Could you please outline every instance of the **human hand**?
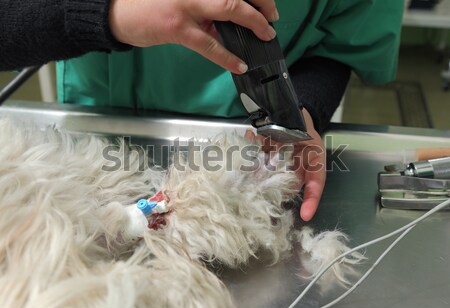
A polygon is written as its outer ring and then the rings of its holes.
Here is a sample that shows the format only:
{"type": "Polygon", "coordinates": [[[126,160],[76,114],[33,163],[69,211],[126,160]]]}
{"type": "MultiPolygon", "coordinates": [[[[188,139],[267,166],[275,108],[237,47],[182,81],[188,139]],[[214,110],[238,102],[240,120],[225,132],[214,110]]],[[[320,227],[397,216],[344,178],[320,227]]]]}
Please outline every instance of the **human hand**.
{"type": "Polygon", "coordinates": [[[116,39],[120,42],[139,47],[147,47],[157,45],[174,43],[182,45],[195,51],[220,66],[237,74],[245,73],[248,67],[244,62],[219,43],[212,20],[223,21],[231,21],[253,31],[261,40],[270,41],[276,36],[275,30],[267,22],[279,19],[274,0],[250,0],[252,5],[242,0],[112,0],[109,15],[110,28],[116,39]]]}
{"type": "MultiPolygon", "coordinates": [[[[303,109],[303,115],[305,120],[308,133],[312,138],[311,140],[294,143],[293,159],[294,159],[293,169],[301,184],[299,185],[305,185],[302,204],[301,203],[300,216],[304,221],[308,221],[312,219],[318,207],[324,187],[326,178],[326,153],[324,144],[320,136],[315,129],[311,116],[306,109],[303,109]]],[[[260,142],[264,151],[270,153],[278,150],[285,145],[260,135],[256,135],[249,129],[245,135],[247,139],[260,142]]]]}

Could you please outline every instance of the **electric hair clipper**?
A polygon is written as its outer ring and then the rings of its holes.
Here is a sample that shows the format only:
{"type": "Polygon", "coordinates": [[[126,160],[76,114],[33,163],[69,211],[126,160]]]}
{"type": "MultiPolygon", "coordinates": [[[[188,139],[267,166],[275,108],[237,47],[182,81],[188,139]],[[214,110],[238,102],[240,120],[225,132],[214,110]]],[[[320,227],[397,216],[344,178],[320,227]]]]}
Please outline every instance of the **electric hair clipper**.
{"type": "Polygon", "coordinates": [[[249,71],[241,75],[231,74],[243,105],[249,114],[253,126],[257,129],[257,133],[264,136],[270,137],[274,140],[286,143],[311,139],[306,130],[306,124],[300,111],[302,107],[298,99],[288,73],[283,54],[277,38],[267,42],[261,40],[250,30],[230,22],[215,21],[215,26],[223,43],[226,48],[246,62],[249,71]]]}

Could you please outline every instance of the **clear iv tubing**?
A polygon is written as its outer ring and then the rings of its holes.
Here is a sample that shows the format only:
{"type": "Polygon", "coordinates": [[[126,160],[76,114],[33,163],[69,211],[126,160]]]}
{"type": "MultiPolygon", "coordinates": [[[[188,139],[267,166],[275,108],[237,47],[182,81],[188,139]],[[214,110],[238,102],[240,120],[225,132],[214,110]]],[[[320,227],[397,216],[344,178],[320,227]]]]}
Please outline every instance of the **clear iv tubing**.
{"type": "Polygon", "coordinates": [[[294,308],[297,303],[301,300],[312,287],[321,277],[328,270],[336,263],[342,258],[354,252],[362,249],[394,236],[402,232],[403,232],[383,253],[378,259],[375,263],[357,283],[350,289],[338,298],[330,303],[320,308],[327,308],[337,303],[351,293],[357,286],[363,282],[363,281],[378,264],[385,255],[412,229],[420,222],[427,218],[433,214],[441,210],[450,205],[450,199],[449,199],[439,204],[418,218],[404,226],[386,235],[360,245],[344,253],[337,257],[333,260],[319,272],[316,276],[296,299],[288,308],[294,308]]]}

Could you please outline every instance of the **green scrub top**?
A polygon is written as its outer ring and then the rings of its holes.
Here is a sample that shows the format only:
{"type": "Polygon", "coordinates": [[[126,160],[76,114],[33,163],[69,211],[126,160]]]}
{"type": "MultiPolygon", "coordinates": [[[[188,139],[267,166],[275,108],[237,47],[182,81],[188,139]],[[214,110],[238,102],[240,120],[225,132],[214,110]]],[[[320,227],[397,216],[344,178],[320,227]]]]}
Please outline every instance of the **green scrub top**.
{"type": "MultiPolygon", "coordinates": [[[[105,107],[124,107],[226,117],[241,116],[247,114],[239,101],[230,73],[192,51],[176,44],[145,48],[134,48],[128,52],[91,53],[76,59],[61,62],[57,64],[58,87],[58,98],[60,102],[105,107]]],[[[280,43],[286,54],[286,60],[288,67],[301,57],[319,56],[333,59],[349,65],[364,81],[371,83],[382,83],[394,80],[396,72],[402,13],[403,13],[403,1],[379,0],[281,0],[276,2],[281,19],[274,24],[280,43]],[[302,32],[298,40],[293,41],[300,28],[302,32]]]]}

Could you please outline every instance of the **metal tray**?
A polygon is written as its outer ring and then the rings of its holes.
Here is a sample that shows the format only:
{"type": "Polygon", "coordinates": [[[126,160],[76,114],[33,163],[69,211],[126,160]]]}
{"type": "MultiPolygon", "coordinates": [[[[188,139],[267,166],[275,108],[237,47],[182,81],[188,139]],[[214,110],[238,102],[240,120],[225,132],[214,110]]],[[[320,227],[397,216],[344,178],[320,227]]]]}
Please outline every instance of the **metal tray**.
{"type": "MultiPolygon", "coordinates": [[[[448,147],[450,143],[450,132],[433,130],[396,127],[335,124],[325,135],[329,159],[326,186],[318,212],[312,222],[307,223],[297,222],[297,227],[307,225],[318,231],[328,230],[337,228],[348,234],[352,240],[350,244],[354,246],[385,234],[409,222],[424,212],[418,211],[387,209],[380,206],[377,183],[377,176],[385,165],[402,159],[404,149],[431,147],[448,147]]],[[[373,274],[351,295],[336,307],[430,307],[437,308],[450,306],[450,213],[441,211],[414,229],[387,257],[373,274]]],[[[77,133],[91,133],[108,136],[129,136],[133,142],[153,145],[172,144],[174,139],[187,140],[191,138],[206,139],[224,131],[243,133],[249,126],[244,119],[223,119],[191,118],[181,115],[133,112],[122,110],[104,110],[66,105],[62,106],[35,102],[8,101],[0,110],[0,116],[8,116],[24,123],[33,122],[42,127],[52,125],[77,133]]],[[[239,307],[287,307],[304,288],[308,281],[300,276],[305,273],[301,263],[301,249],[296,249],[290,257],[274,266],[270,266],[263,259],[255,260],[237,270],[217,269],[218,273],[230,289],[239,307]]],[[[319,287],[313,289],[297,307],[319,307],[342,293],[345,289],[328,280],[321,285],[329,290],[324,294],[319,287]]],[[[369,261],[357,269],[361,271],[366,270],[387,245],[380,244],[365,251],[369,261]]]]}

